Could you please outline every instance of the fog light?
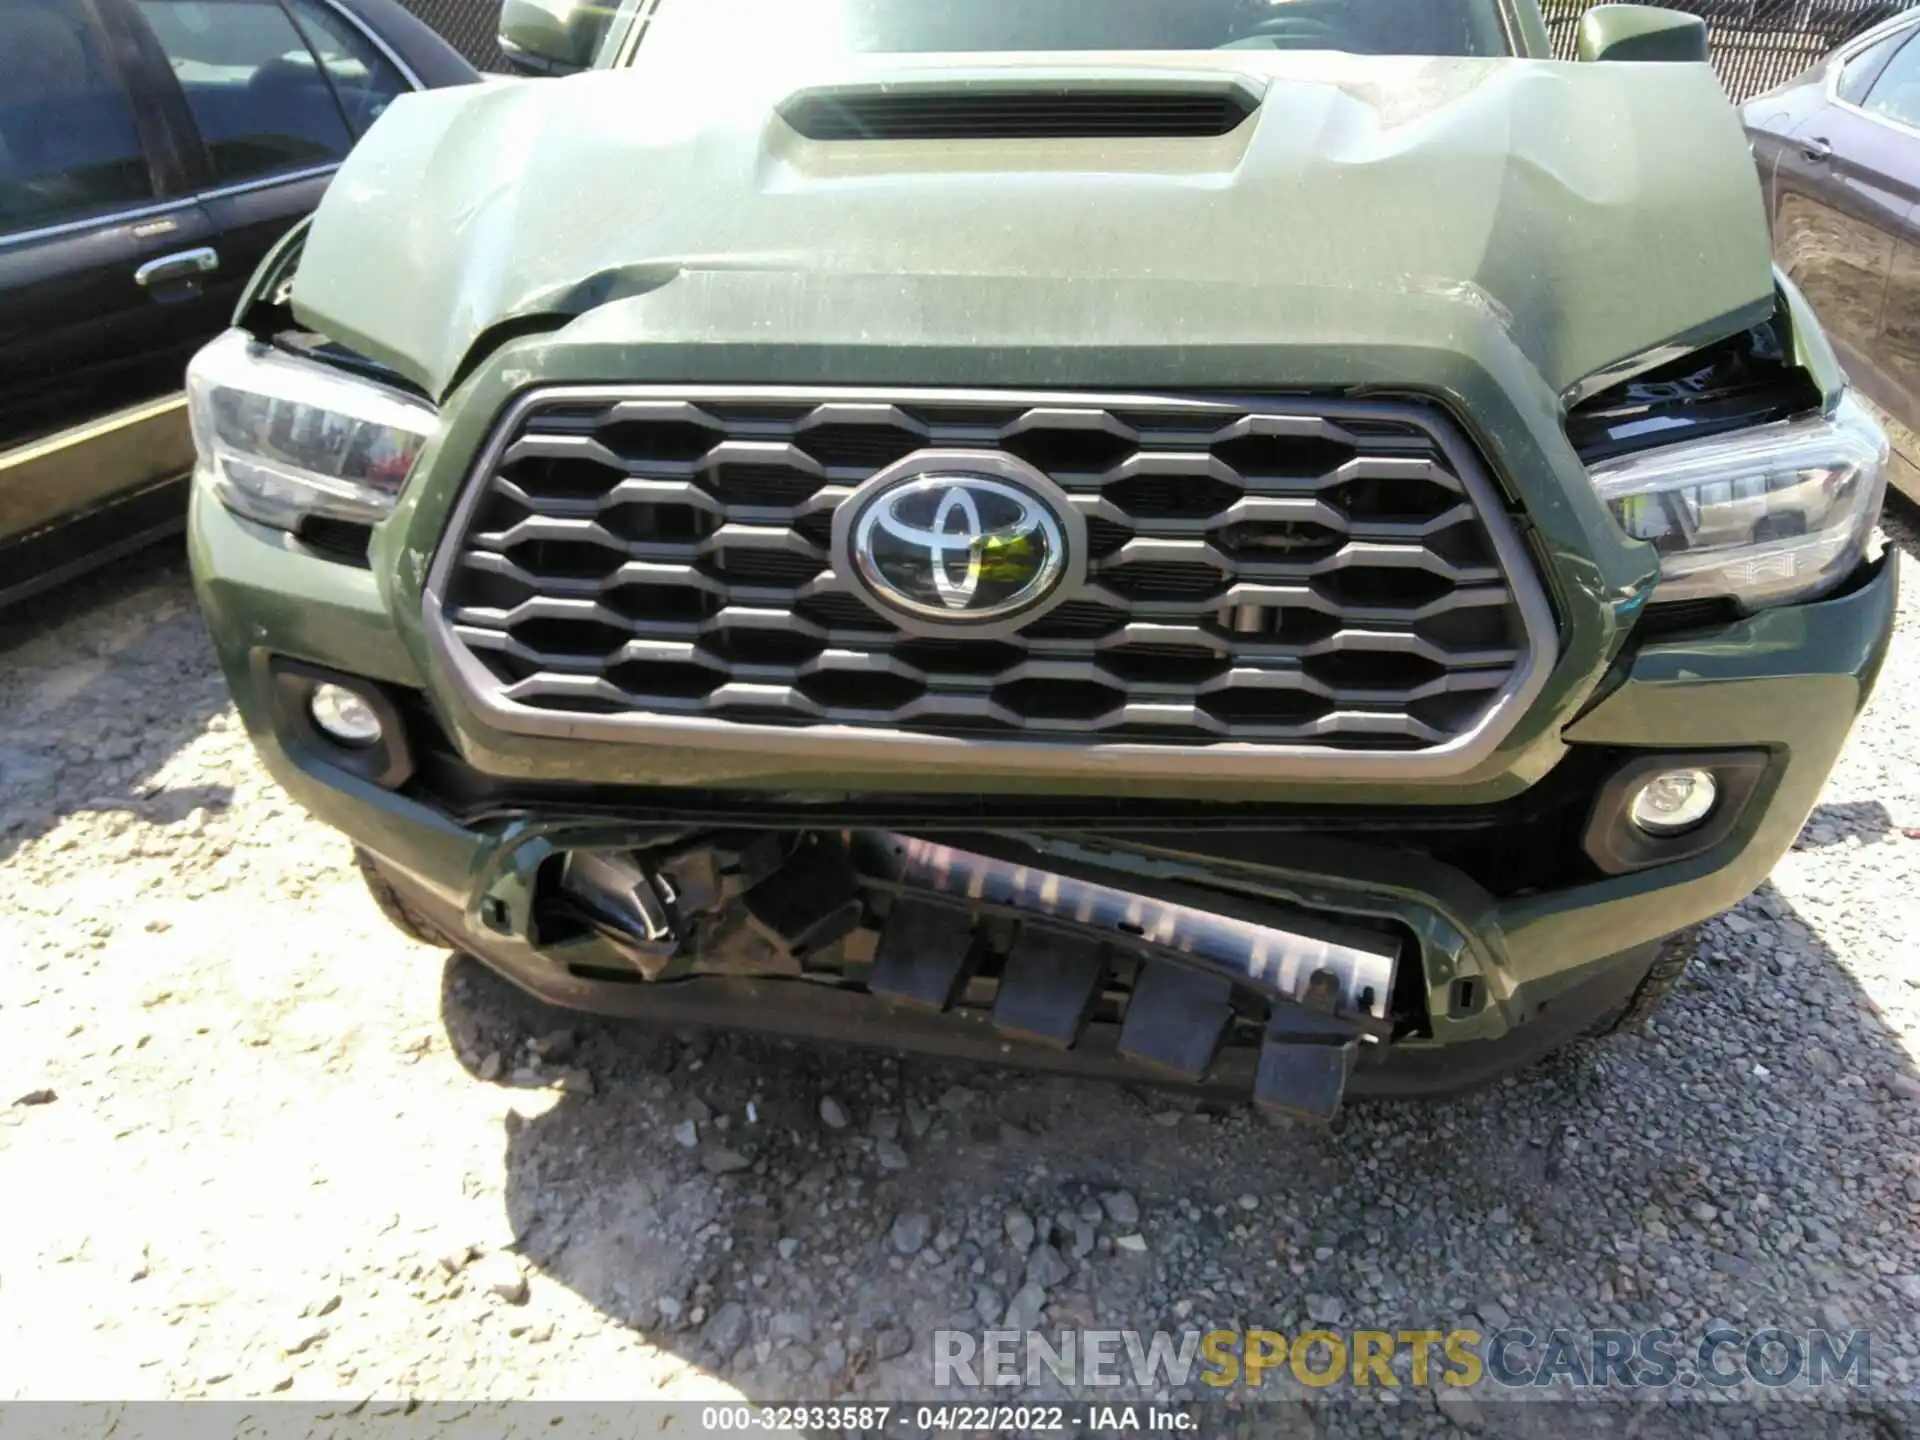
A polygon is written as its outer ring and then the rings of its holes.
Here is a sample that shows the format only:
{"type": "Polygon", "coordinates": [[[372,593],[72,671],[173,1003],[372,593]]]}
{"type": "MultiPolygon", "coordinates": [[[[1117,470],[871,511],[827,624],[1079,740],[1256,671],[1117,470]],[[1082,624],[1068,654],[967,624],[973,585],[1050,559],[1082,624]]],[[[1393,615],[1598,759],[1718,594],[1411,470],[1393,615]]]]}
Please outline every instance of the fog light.
{"type": "Polygon", "coordinates": [[[328,737],[344,745],[365,748],[376,744],[383,738],[383,727],[377,711],[367,698],[356,690],[336,684],[322,683],[314,688],[308,706],[311,717],[317,728],[328,737]]]}
{"type": "Polygon", "coordinates": [[[1718,797],[1718,787],[1711,772],[1696,768],[1661,771],[1655,774],[1635,793],[1628,812],[1634,825],[1650,835],[1669,836],[1684,833],[1703,823],[1712,811],[1718,797]]]}

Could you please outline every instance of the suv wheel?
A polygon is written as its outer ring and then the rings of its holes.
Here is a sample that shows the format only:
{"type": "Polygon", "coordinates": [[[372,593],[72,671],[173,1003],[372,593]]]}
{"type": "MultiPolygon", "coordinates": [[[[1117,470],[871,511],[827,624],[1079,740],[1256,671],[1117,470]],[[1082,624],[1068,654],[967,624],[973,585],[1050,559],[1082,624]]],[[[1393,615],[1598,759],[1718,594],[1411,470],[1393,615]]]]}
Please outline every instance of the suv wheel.
{"type": "Polygon", "coordinates": [[[1675,988],[1698,950],[1698,931],[1690,928],[1670,936],[1662,941],[1650,968],[1617,1018],[1602,1033],[1636,1033],[1648,1018],[1660,1008],[1675,988]]]}
{"type": "Polygon", "coordinates": [[[363,848],[356,846],[354,852],[355,862],[369,893],[379,910],[394,927],[409,938],[431,947],[451,950],[459,947],[406,900],[382,871],[377,860],[363,848]]]}

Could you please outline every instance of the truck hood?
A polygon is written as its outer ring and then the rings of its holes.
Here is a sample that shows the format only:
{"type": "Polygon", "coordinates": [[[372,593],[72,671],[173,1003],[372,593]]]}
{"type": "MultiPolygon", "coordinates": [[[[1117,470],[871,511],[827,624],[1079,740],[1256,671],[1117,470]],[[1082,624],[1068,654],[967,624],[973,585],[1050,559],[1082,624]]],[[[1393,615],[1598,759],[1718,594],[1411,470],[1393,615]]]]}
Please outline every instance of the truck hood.
{"type": "Polygon", "coordinates": [[[1556,396],[1661,344],[1711,340],[1765,317],[1774,298],[1760,191],[1738,119],[1706,66],[1409,59],[1236,51],[1205,54],[987,57],[851,57],[817,69],[776,57],[731,74],[677,74],[664,65],[414,94],[395,103],[343,165],[315,219],[294,287],[296,315],[443,396],[494,343],[525,328],[567,326],[567,339],[670,350],[667,378],[821,379],[820,352],[851,347],[903,361],[893,379],[945,383],[965,369],[928,373],[913,356],[993,353],[996,380],[1067,380],[1048,356],[1148,347],[1162,359],[1233,346],[1262,359],[1248,386],[1353,382],[1325,359],[1339,347],[1403,342],[1507,352],[1502,366],[1556,396]],[[1219,138],[812,140],[783,120],[780,107],[808,87],[1218,82],[1236,76],[1261,99],[1254,117],[1219,138]]]}

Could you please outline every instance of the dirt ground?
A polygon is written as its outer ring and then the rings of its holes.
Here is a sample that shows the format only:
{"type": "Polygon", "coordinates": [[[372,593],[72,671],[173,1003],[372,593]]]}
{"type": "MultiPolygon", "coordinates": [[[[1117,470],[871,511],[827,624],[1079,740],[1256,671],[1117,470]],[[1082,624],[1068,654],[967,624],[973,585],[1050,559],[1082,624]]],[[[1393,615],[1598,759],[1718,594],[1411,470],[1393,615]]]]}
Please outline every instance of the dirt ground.
{"type": "MultiPolygon", "coordinates": [[[[264,775],[229,709],[179,561],[162,552],[0,621],[0,1398],[270,1397],[351,1398],[930,1397],[932,1332],[1005,1323],[1124,1327],[1473,1325],[1871,1328],[1874,1385],[1843,1406],[1842,1425],[1885,1436],[1920,1383],[1920,925],[1920,598],[1909,592],[1880,692],[1800,841],[1762,891],[1708,929],[1705,956],[1646,1035],[1584,1047],[1498,1088],[1443,1105],[1354,1105],[1324,1134],[1126,1089],[583,1019],[539,1008],[475,966],[400,939],[364,895],[344,841],[304,815],[264,775]]],[[[1502,1429],[1500,1403],[1405,1385],[1352,1423],[1363,1429],[1502,1429]]],[[[1802,1410],[1780,1401],[1746,1424],[1794,1434],[1802,1410]]]]}

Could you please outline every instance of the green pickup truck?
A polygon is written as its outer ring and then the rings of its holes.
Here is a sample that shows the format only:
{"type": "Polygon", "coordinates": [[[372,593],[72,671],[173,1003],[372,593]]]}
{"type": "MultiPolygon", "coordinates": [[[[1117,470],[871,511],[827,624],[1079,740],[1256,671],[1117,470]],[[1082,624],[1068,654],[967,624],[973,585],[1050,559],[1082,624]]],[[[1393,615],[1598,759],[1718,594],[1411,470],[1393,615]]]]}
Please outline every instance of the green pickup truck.
{"type": "Polygon", "coordinates": [[[1897,570],[1874,543],[1887,448],[1770,252],[1755,169],[1694,17],[1628,5],[1588,13],[1576,63],[1553,61],[1534,0],[621,0],[511,0],[503,46],[521,67],[572,74],[402,97],[373,128],[188,377],[199,458],[190,539],[198,592],[242,717],[286,790],[352,839],[374,898],[409,935],[472,954],[556,1006],[1232,1091],[1292,1115],[1329,1118],[1346,1095],[1445,1093],[1646,1015],[1685,967],[1689,930],[1754,889],[1796,837],[1871,687],[1891,635],[1897,570]]]}

